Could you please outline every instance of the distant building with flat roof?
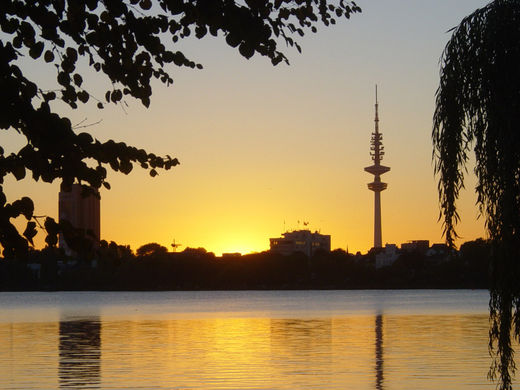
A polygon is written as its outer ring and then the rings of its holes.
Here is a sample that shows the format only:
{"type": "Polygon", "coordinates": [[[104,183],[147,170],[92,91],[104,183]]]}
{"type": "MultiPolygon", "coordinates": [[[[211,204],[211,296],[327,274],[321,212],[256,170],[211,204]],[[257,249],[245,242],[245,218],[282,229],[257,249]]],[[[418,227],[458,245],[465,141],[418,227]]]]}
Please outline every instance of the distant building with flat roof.
{"type": "MultiPolygon", "coordinates": [[[[82,193],[82,185],[78,184],[73,184],[70,191],[59,191],[59,221],[69,221],[73,227],[84,230],[85,237],[92,239],[96,247],[99,243],[100,237],[100,199],[92,194],[85,196],[82,193]]],[[[60,234],[59,241],[59,247],[64,248],[67,254],[72,254],[72,252],[66,243],[62,234],[60,234]]]]}
{"type": "Polygon", "coordinates": [[[401,245],[401,250],[409,252],[413,251],[426,252],[429,248],[429,240],[412,240],[404,244],[403,242],[401,245]]]}
{"type": "Polygon", "coordinates": [[[242,256],[243,255],[239,252],[234,252],[230,253],[222,253],[221,257],[224,258],[238,258],[242,256]]]}
{"type": "Polygon", "coordinates": [[[301,252],[310,257],[319,250],[327,252],[330,252],[331,246],[331,235],[323,235],[317,232],[312,233],[310,230],[296,230],[296,231],[288,232],[282,234],[282,237],[276,238],[270,238],[270,251],[274,253],[279,253],[285,255],[290,255],[299,252],[301,252]]]}

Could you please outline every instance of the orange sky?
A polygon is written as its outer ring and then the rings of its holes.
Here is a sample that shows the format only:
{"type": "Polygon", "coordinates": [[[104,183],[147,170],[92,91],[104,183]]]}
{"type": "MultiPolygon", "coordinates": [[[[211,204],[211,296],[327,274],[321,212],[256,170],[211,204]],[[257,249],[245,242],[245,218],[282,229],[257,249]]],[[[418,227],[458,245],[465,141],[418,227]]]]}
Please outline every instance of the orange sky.
{"type": "MultiPolygon", "coordinates": [[[[190,40],[181,43],[186,55],[206,66],[203,71],[172,69],[174,85],[168,88],[155,84],[151,108],[147,110],[136,101],[127,101],[129,107],[111,106],[99,112],[93,103],[72,112],[60,105],[54,108],[78,123],[85,118],[90,122],[102,122],[87,129],[101,140],[121,140],[159,154],[169,154],[180,159],[181,165],[153,179],[137,167],[129,176],[110,174],[111,191],[102,190],[102,238],[137,247],[149,242],[157,242],[170,248],[173,239],[185,246],[205,248],[216,253],[261,251],[269,248],[269,237],[276,237],[286,229],[298,228],[298,221],[308,221],[310,228],[332,236],[332,247],[366,252],[373,244],[373,194],[365,186],[373,177],[362,170],[370,164],[369,147],[374,115],[374,84],[379,84],[380,124],[386,155],[383,163],[392,169],[382,177],[389,185],[382,198],[383,242],[399,244],[414,239],[428,239],[432,242],[442,242],[436,186],[431,159],[431,133],[435,91],[438,85],[439,57],[450,35],[445,32],[477,7],[488,2],[471,0],[418,2],[412,0],[391,2],[379,1],[358,1],[364,12],[332,28],[321,28],[318,33],[301,39],[303,54],[286,49],[291,65],[273,67],[268,60],[255,56],[249,62],[218,39],[190,40]]],[[[47,184],[8,179],[5,186],[9,199],[28,194],[36,201],[36,214],[57,217],[59,183],[47,184]]],[[[461,242],[484,236],[483,223],[477,216],[474,178],[470,176],[459,204],[462,222],[459,226],[461,242]]],[[[12,135],[0,134],[0,142],[8,150],[17,150],[23,141],[12,135]]],[[[52,85],[53,70],[38,69],[40,81],[52,85]]],[[[108,82],[91,76],[92,89],[103,90],[108,82]]],[[[28,71],[37,69],[29,63],[28,71]]]]}

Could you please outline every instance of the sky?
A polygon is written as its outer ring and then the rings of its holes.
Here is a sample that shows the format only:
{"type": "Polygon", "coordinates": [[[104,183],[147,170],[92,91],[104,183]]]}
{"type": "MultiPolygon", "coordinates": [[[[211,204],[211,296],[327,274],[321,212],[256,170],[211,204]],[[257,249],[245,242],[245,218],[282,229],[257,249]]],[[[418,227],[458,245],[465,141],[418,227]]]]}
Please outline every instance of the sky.
{"type": "MultiPolygon", "coordinates": [[[[179,159],[180,165],[153,178],[137,167],[128,176],[111,172],[108,179],[112,190],[101,190],[101,238],[136,248],[147,243],[156,242],[170,249],[173,240],[185,247],[202,247],[219,255],[228,252],[250,253],[269,249],[269,237],[277,237],[285,231],[307,227],[331,236],[332,247],[365,252],[373,246],[373,193],[366,188],[373,177],[362,169],[371,164],[369,149],[374,123],[375,83],[378,87],[380,125],[386,154],[382,163],[392,170],[381,177],[389,186],[382,194],[382,220],[383,242],[400,244],[409,240],[428,239],[431,243],[443,242],[438,203],[437,180],[433,173],[431,133],[435,94],[438,85],[441,53],[450,36],[449,29],[457,25],[462,18],[488,2],[477,0],[393,0],[358,0],[363,12],[330,27],[320,26],[317,34],[308,33],[298,40],[304,52],[280,45],[290,62],[273,67],[268,59],[257,55],[247,60],[221,38],[184,40],[177,47],[191,59],[204,65],[204,70],[169,68],[175,83],[169,87],[154,83],[151,107],[147,109],[135,100],[126,100],[127,106],[108,106],[103,110],[96,109],[93,102],[73,111],[59,104],[54,109],[76,123],[95,124],[85,129],[98,139],[122,141],[160,155],[168,154],[179,159]]],[[[10,201],[27,194],[36,202],[36,214],[57,217],[59,183],[46,183],[8,178],[4,186],[10,201]]],[[[473,167],[469,164],[465,188],[458,203],[461,219],[457,231],[461,237],[458,244],[485,236],[483,218],[478,218],[473,167]]],[[[24,67],[43,85],[55,85],[54,69],[28,63],[24,67]]],[[[0,137],[0,143],[7,151],[17,151],[24,140],[6,131],[0,137]]],[[[92,74],[84,79],[91,89],[101,91],[109,87],[107,80],[92,74]]],[[[42,246],[44,234],[39,233],[36,246],[42,246]]]]}

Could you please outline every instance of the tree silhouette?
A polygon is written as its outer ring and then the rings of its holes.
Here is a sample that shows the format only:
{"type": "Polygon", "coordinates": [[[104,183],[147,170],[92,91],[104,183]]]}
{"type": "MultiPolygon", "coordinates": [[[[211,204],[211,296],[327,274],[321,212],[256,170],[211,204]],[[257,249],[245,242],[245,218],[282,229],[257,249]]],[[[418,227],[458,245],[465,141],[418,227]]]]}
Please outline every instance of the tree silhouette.
{"type": "MultiPolygon", "coordinates": [[[[4,110],[0,118],[0,128],[17,132],[26,138],[26,145],[16,152],[8,154],[0,147],[0,240],[4,256],[23,256],[36,233],[37,222],[34,218],[34,204],[28,196],[8,203],[3,190],[4,178],[9,174],[21,181],[28,173],[36,181],[52,182],[58,179],[65,190],[75,182],[90,185],[94,191],[102,186],[110,188],[107,178],[107,168],[127,174],[138,164],[154,177],[159,169],[170,169],[179,163],[176,158],[157,156],[144,150],[111,140],[101,143],[86,132],[77,133],[68,119],[53,111],[56,98],[73,108],[94,100],[100,110],[107,103],[120,103],[125,96],[132,97],[149,106],[152,93],[151,82],[154,78],[169,86],[174,81],[166,67],[171,64],[182,67],[203,68],[175,48],[177,41],[192,35],[199,39],[208,35],[219,36],[246,58],[250,58],[256,53],[269,58],[274,65],[289,61],[278,48],[280,41],[301,51],[294,35],[303,36],[306,30],[316,32],[317,23],[335,24],[337,18],[346,17],[361,10],[354,2],[319,0],[296,1],[288,0],[246,0],[238,2],[227,0],[38,0],[29,1],[1,0],[0,7],[0,105],[4,110]],[[56,89],[47,90],[29,78],[20,65],[22,59],[35,61],[39,66],[46,64],[56,67],[56,89]],[[88,61],[88,66],[109,79],[113,87],[97,98],[85,82],[80,65],[88,61]],[[21,235],[10,220],[22,215],[28,220],[26,230],[21,235]]],[[[44,225],[55,235],[62,227],[49,218],[44,225]]],[[[55,240],[50,238],[48,244],[53,245],[55,240]]]]}
{"type": "Polygon", "coordinates": [[[137,257],[138,256],[139,256],[162,255],[166,253],[167,253],[167,248],[157,243],[149,243],[143,245],[136,250],[137,257]]]}
{"type": "Polygon", "coordinates": [[[520,334],[520,286],[519,282],[520,228],[520,9],[520,0],[495,0],[465,18],[455,30],[443,53],[440,83],[436,96],[433,133],[435,170],[439,177],[439,197],[446,240],[452,247],[457,236],[455,226],[459,219],[455,205],[460,191],[463,187],[465,168],[471,148],[475,151],[478,204],[481,215],[485,218],[486,228],[493,245],[493,259],[491,268],[489,349],[494,359],[488,376],[493,380],[498,379],[498,386],[502,389],[512,389],[511,379],[515,371],[511,332],[518,338],[520,334]]]}

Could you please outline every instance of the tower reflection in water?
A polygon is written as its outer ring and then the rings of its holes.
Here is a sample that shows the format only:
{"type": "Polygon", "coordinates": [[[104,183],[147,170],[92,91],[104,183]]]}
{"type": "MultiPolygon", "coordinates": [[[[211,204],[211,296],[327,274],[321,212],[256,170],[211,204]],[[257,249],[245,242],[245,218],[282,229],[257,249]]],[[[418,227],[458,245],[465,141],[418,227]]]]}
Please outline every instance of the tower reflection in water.
{"type": "Polygon", "coordinates": [[[383,372],[384,367],[383,366],[384,361],[383,354],[383,316],[379,313],[375,318],[375,360],[376,382],[376,390],[383,390],[383,383],[384,379],[383,372]]]}
{"type": "Polygon", "coordinates": [[[100,361],[101,355],[101,324],[98,318],[85,320],[61,321],[59,325],[59,378],[60,388],[100,388],[101,363],[100,361]]]}

